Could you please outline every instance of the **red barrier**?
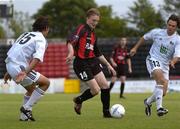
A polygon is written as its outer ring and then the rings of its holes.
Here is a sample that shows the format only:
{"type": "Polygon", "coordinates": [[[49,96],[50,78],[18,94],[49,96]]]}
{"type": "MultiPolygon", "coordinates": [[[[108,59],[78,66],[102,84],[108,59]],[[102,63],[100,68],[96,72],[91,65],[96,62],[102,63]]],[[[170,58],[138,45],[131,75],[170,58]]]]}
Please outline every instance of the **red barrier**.
{"type": "Polygon", "coordinates": [[[66,60],[65,60],[67,53],[67,48],[65,44],[49,44],[45,54],[44,61],[43,63],[38,65],[36,68],[37,71],[41,73],[47,77],[51,78],[64,77],[69,77],[69,67],[66,63],[66,60]]]}

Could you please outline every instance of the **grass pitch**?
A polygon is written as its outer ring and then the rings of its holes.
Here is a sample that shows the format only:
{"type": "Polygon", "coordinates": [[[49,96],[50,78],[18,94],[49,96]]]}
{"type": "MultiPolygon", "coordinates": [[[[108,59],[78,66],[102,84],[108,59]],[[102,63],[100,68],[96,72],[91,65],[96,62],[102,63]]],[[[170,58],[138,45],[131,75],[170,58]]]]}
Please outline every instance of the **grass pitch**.
{"type": "Polygon", "coordinates": [[[111,105],[118,103],[120,103],[125,106],[126,112],[125,117],[121,119],[107,118],[102,118],[102,107],[99,95],[90,100],[83,103],[82,113],[80,116],[75,113],[73,109],[73,105],[72,98],[78,94],[46,94],[37,105],[35,105],[33,110],[33,114],[36,120],[35,122],[21,122],[17,119],[19,119],[19,109],[21,105],[23,95],[19,94],[0,94],[0,129],[178,129],[180,126],[179,122],[180,118],[180,93],[168,93],[164,100],[164,106],[170,110],[168,114],[162,117],[158,117],[156,114],[156,109],[154,104],[152,110],[152,116],[150,117],[145,116],[144,110],[143,99],[151,94],[126,94],[126,99],[119,99],[117,94],[111,94],[111,105]]]}

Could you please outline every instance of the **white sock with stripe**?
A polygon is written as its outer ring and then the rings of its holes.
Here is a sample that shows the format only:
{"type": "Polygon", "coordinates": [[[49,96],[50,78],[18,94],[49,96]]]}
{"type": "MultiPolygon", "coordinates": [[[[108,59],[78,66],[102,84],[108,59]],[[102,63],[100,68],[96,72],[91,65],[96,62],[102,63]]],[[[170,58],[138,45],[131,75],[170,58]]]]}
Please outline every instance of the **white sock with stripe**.
{"type": "Polygon", "coordinates": [[[44,91],[41,89],[37,87],[33,92],[30,98],[25,105],[23,105],[26,110],[31,110],[34,104],[38,102],[39,99],[40,101],[40,99],[43,95],[45,91],[44,91]]]}

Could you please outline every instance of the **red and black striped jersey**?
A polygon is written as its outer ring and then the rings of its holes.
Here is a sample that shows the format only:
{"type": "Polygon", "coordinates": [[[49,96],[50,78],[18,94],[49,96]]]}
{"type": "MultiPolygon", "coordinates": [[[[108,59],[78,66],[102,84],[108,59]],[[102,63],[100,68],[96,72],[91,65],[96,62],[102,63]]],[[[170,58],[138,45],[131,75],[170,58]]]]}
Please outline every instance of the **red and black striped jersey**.
{"type": "Polygon", "coordinates": [[[126,64],[126,59],[129,58],[130,58],[127,48],[122,48],[119,46],[117,47],[115,47],[112,53],[112,57],[114,61],[118,64],[126,64]]]}
{"type": "Polygon", "coordinates": [[[86,24],[82,24],[80,25],[69,35],[67,39],[67,43],[71,43],[73,45],[74,51],[75,56],[81,58],[81,59],[85,59],[97,57],[102,55],[97,46],[97,39],[94,31],[86,24]]]}

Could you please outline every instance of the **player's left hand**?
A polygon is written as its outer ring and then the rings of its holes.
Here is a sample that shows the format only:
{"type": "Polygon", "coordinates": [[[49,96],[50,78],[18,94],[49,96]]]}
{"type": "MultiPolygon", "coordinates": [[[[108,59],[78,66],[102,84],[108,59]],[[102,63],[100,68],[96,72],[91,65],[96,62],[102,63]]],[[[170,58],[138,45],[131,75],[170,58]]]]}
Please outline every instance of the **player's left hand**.
{"type": "Polygon", "coordinates": [[[130,51],[130,53],[129,53],[131,57],[135,55],[137,51],[136,48],[132,48],[130,51]]]}
{"type": "Polygon", "coordinates": [[[175,64],[180,61],[180,57],[173,57],[173,58],[169,63],[169,64],[171,68],[175,68],[175,64]]]}
{"type": "Polygon", "coordinates": [[[170,61],[170,67],[174,69],[175,69],[175,62],[174,61],[170,61]]]}
{"type": "Polygon", "coordinates": [[[6,72],[3,79],[4,80],[4,84],[7,84],[7,81],[10,80],[11,80],[11,75],[10,77],[9,73],[6,72]]]}
{"type": "Polygon", "coordinates": [[[23,71],[21,72],[16,76],[16,80],[14,81],[17,83],[19,83],[24,80],[27,74],[25,74],[27,73],[23,71]]]}
{"type": "Polygon", "coordinates": [[[107,66],[107,67],[110,74],[112,73],[112,76],[116,76],[116,72],[112,66],[110,65],[107,66]]]}

